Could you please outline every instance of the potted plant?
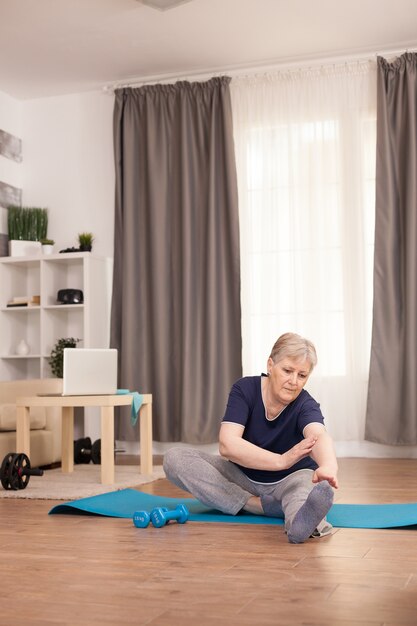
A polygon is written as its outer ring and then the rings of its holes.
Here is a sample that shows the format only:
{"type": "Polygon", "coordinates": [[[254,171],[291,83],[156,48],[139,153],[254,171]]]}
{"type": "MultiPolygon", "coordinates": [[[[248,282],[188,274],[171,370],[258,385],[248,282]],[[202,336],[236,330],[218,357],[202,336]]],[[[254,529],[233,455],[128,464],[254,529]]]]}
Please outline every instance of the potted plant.
{"type": "Polygon", "coordinates": [[[88,232],[78,233],[78,237],[79,247],[80,251],[91,251],[94,238],[93,234],[88,232]]]}
{"type": "Polygon", "coordinates": [[[65,348],[75,348],[77,345],[77,343],[82,340],[71,337],[69,338],[61,338],[57,341],[52,350],[48,361],[53,375],[59,378],[63,378],[63,352],[65,348]]]}
{"type": "Polygon", "coordinates": [[[40,240],[40,242],[42,246],[42,250],[43,254],[52,254],[55,242],[54,240],[46,238],[44,238],[40,240]]]}
{"type": "Polygon", "coordinates": [[[48,217],[48,209],[35,207],[23,207],[11,205],[7,207],[8,213],[8,225],[9,253],[11,256],[34,255],[39,255],[41,247],[40,240],[47,237],[48,217]]]}

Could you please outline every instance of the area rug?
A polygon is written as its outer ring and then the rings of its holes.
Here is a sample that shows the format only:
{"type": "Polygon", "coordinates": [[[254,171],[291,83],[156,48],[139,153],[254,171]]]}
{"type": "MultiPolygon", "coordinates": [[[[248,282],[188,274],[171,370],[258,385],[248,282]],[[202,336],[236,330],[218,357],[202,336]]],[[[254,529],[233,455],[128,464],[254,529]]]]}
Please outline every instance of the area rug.
{"type": "MultiPolygon", "coordinates": [[[[130,489],[120,491],[83,499],[68,503],[57,505],[50,510],[48,514],[88,514],[132,519],[134,512],[144,510],[149,512],[155,507],[166,507],[173,510],[178,504],[185,504],[190,513],[189,521],[206,522],[275,525],[283,525],[282,519],[249,514],[227,515],[203,505],[198,500],[185,498],[180,499],[157,496],[130,489]]],[[[416,527],[417,521],[417,503],[405,504],[376,504],[372,505],[352,504],[334,504],[326,518],[336,527],[353,528],[371,528],[376,529],[406,527],[416,527]]]]}
{"type": "Polygon", "coordinates": [[[145,484],[166,476],[161,466],[155,466],[152,475],[144,475],[140,474],[138,466],[115,465],[115,483],[111,485],[101,485],[101,465],[85,464],[83,465],[74,465],[74,473],[62,473],[61,469],[45,470],[42,477],[32,476],[26,488],[18,491],[5,490],[0,486],[0,498],[42,499],[49,500],[74,500],[120,490],[145,484]]]}

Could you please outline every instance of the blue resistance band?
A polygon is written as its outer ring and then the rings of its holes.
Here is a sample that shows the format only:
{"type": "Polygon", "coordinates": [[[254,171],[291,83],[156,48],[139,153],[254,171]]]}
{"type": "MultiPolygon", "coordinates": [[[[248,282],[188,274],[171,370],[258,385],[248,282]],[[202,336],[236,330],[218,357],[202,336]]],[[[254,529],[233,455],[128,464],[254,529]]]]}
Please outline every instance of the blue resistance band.
{"type": "Polygon", "coordinates": [[[143,395],[137,392],[133,392],[127,389],[117,389],[116,395],[125,395],[130,394],[132,395],[131,416],[131,422],[132,426],[135,426],[138,420],[139,412],[143,402],[143,395]]]}

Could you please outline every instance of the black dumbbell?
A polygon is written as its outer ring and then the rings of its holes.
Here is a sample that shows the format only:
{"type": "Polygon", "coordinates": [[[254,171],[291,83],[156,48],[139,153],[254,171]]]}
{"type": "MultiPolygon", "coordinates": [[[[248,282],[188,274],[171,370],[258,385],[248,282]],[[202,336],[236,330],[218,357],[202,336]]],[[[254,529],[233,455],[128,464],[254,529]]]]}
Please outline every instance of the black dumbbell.
{"type": "MultiPolygon", "coordinates": [[[[144,528],[148,527],[151,519],[150,513],[146,511],[136,511],[133,516],[133,524],[138,528],[144,528]]],[[[168,509],[163,507],[163,511],[168,512],[168,509]]]]}
{"type": "Polygon", "coordinates": [[[74,441],[74,463],[79,464],[87,464],[91,461],[95,464],[101,464],[101,440],[99,439],[92,443],[90,438],[88,437],[86,438],[82,438],[74,441]]]}
{"type": "MultiPolygon", "coordinates": [[[[74,441],[74,463],[78,464],[82,463],[87,464],[91,461],[95,464],[101,464],[101,439],[96,440],[92,445],[91,439],[88,437],[74,441]]],[[[114,456],[118,452],[124,452],[125,450],[120,448],[116,448],[116,442],[114,445],[114,456]]]]}
{"type": "Polygon", "coordinates": [[[29,458],[24,454],[8,453],[2,463],[0,470],[0,477],[2,486],[7,490],[18,490],[26,488],[29,482],[31,476],[43,476],[43,470],[31,467],[29,458]]]}
{"type": "Polygon", "coordinates": [[[150,519],[154,527],[159,528],[166,525],[170,520],[174,520],[181,524],[183,524],[188,520],[189,516],[189,511],[185,505],[182,504],[177,506],[174,510],[167,511],[160,507],[155,508],[151,511],[150,519]]]}

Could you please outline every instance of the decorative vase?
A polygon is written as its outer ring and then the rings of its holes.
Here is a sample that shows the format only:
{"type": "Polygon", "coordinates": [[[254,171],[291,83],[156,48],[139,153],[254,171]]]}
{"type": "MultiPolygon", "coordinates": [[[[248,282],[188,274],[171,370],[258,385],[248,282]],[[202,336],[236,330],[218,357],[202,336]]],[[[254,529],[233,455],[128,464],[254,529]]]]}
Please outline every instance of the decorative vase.
{"type": "Polygon", "coordinates": [[[29,346],[24,339],[21,339],[16,348],[16,354],[20,356],[24,356],[28,355],[30,351],[30,347],[29,346]]]}
{"type": "Polygon", "coordinates": [[[39,256],[41,252],[41,244],[39,241],[17,240],[9,240],[9,255],[13,257],[16,256],[39,256]]]}

